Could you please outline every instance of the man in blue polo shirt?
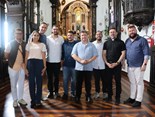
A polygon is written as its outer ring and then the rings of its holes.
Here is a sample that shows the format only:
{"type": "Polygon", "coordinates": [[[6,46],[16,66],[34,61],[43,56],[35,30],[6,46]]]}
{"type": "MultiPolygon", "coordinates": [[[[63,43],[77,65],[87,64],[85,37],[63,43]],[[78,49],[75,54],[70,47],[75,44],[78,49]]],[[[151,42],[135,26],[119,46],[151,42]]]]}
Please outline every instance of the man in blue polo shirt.
{"type": "Polygon", "coordinates": [[[149,57],[149,48],[148,43],[146,39],[142,37],[137,34],[137,30],[135,26],[136,25],[130,24],[129,23],[128,28],[129,38],[127,39],[125,43],[126,45],[126,56],[128,67],[128,75],[130,82],[130,97],[125,101],[123,102],[126,104],[132,104],[132,107],[140,107],[141,105],[142,98],[143,98],[144,85],[143,78],[145,69],[146,71],[146,67],[149,57]],[[137,92],[137,96],[136,94],[137,92]]]}
{"type": "Polygon", "coordinates": [[[84,79],[85,81],[86,97],[86,101],[90,103],[91,101],[92,103],[91,92],[91,80],[93,68],[93,62],[96,58],[98,55],[96,47],[90,42],[89,41],[88,35],[86,31],[82,31],[80,35],[81,37],[81,42],[78,43],[74,46],[71,54],[74,59],[76,62],[75,68],[76,72],[76,81],[77,79],[76,86],[76,96],[75,100],[76,102],[80,102],[81,95],[82,91],[82,83],[84,79]]]}

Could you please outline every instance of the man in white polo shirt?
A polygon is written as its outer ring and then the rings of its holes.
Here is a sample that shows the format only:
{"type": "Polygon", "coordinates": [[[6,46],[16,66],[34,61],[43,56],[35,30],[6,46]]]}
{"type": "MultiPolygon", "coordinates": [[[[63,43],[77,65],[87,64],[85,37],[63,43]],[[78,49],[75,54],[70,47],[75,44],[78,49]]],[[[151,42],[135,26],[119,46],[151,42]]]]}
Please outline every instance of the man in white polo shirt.
{"type": "Polygon", "coordinates": [[[58,34],[58,28],[57,26],[53,26],[52,29],[52,34],[49,36],[48,36],[46,41],[47,45],[48,52],[47,63],[47,68],[48,84],[48,88],[49,92],[48,97],[49,98],[53,99],[54,97],[53,93],[55,94],[55,98],[59,97],[59,92],[58,94],[59,86],[59,75],[61,64],[60,65],[61,61],[62,45],[64,41],[63,37],[58,34]]]}

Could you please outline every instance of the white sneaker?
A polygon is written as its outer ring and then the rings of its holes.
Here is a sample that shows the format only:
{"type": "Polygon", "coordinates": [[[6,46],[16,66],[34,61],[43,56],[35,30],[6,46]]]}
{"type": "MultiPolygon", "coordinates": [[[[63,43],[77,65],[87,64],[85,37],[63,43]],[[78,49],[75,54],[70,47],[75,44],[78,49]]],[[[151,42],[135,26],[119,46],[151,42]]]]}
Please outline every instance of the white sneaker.
{"type": "Polygon", "coordinates": [[[70,95],[72,96],[70,97],[75,98],[75,95],[73,94],[70,95]]]}
{"type": "Polygon", "coordinates": [[[47,97],[43,96],[42,96],[41,100],[44,101],[48,100],[47,99],[47,97]]]}
{"type": "Polygon", "coordinates": [[[13,107],[15,108],[18,107],[18,103],[16,99],[13,103],[13,107]]]}
{"type": "Polygon", "coordinates": [[[24,99],[21,99],[17,102],[21,105],[26,106],[27,104],[24,99]]]}
{"type": "Polygon", "coordinates": [[[108,95],[107,93],[103,93],[103,99],[105,99],[109,96],[108,95]]]}
{"type": "Polygon", "coordinates": [[[98,92],[96,92],[93,97],[95,99],[99,98],[100,96],[98,92]]]}

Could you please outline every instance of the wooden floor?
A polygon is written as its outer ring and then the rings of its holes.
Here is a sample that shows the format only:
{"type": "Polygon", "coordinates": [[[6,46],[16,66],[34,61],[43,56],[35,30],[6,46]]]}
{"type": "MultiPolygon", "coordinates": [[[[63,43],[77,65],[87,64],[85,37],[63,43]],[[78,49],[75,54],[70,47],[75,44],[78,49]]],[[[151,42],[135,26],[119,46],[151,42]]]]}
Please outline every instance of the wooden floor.
{"type": "MultiPolygon", "coordinates": [[[[70,101],[64,101],[60,99],[49,99],[45,101],[41,102],[43,103],[43,107],[36,109],[31,109],[30,106],[30,99],[29,94],[28,83],[26,79],[25,81],[25,87],[24,98],[28,103],[27,107],[23,107],[19,106],[18,108],[14,109],[12,105],[13,102],[12,97],[10,91],[9,80],[5,80],[2,84],[1,82],[0,93],[0,117],[155,117],[155,98],[151,96],[147,93],[147,87],[145,87],[144,97],[143,102],[141,108],[132,108],[131,106],[123,104],[123,101],[128,98],[129,94],[129,83],[126,77],[122,77],[122,87],[121,104],[118,106],[114,104],[114,95],[113,98],[113,103],[107,103],[102,100],[102,96],[101,98],[97,100],[93,100],[93,104],[87,104],[85,101],[84,90],[83,88],[83,92],[81,100],[82,104],[78,104],[73,101],[69,100],[70,101]]],[[[47,95],[46,80],[44,80],[43,93],[45,95],[47,95]]],[[[63,94],[62,83],[61,81],[60,83],[60,92],[61,96],[63,94]]],[[[94,92],[94,81],[92,81],[92,91],[92,95],[94,92]]],[[[112,88],[115,90],[115,87],[112,88]]]]}

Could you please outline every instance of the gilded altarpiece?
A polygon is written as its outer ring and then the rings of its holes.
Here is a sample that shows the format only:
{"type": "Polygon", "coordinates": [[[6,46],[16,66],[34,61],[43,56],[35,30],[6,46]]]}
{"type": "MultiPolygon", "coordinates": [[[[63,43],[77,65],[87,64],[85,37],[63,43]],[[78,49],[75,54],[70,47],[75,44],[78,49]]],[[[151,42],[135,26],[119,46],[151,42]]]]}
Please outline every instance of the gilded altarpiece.
{"type": "Polygon", "coordinates": [[[77,32],[80,32],[81,30],[85,30],[89,32],[91,34],[90,26],[88,25],[90,25],[89,22],[90,22],[89,19],[90,21],[89,16],[89,10],[88,6],[84,3],[80,1],[75,1],[77,2],[74,2],[71,4],[70,5],[67,9],[63,9],[65,10],[63,11],[61,16],[62,24],[62,34],[66,34],[68,30],[73,30],[77,32]]]}

